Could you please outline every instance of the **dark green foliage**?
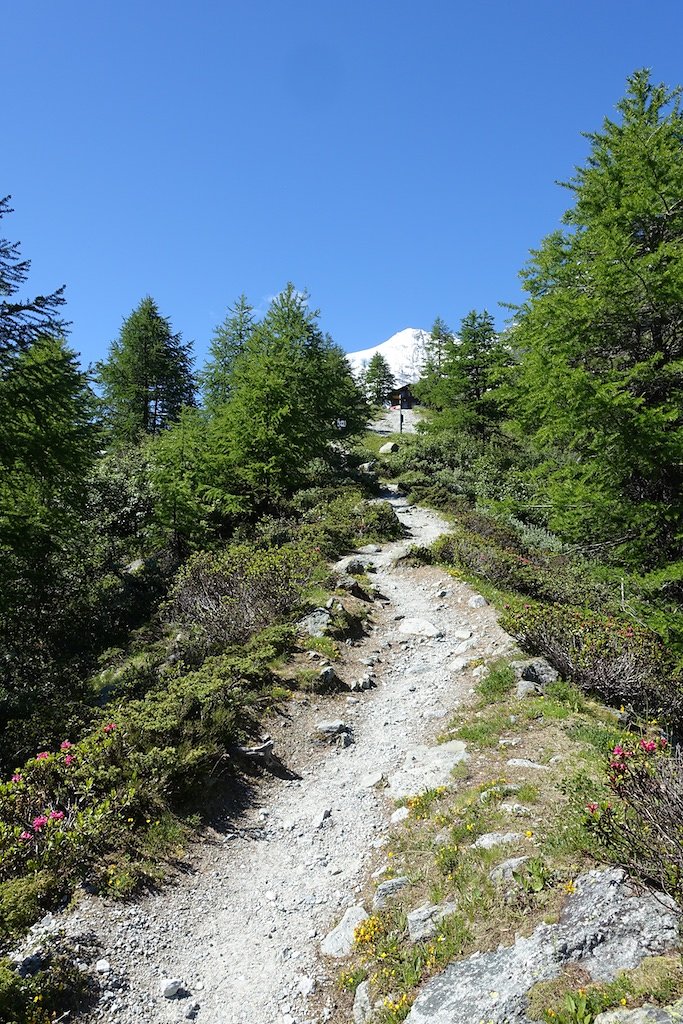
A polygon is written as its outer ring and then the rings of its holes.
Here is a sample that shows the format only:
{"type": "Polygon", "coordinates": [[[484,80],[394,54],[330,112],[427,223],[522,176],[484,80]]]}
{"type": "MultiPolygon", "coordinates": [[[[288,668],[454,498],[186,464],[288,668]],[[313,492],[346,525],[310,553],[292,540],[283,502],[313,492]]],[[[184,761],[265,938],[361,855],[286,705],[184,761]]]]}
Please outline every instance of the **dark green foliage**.
{"type": "Polygon", "coordinates": [[[364,372],[364,389],[370,403],[376,406],[382,405],[388,398],[390,393],[395,386],[395,381],[387,361],[380,353],[375,353],[371,358],[364,372]]]}
{"type": "MultiPolygon", "coordinates": [[[[20,259],[19,244],[0,238],[0,338],[0,376],[4,374],[17,354],[28,349],[33,344],[43,337],[62,337],[66,332],[68,324],[59,316],[59,310],[64,305],[63,286],[50,294],[24,300],[12,298],[27,279],[31,261],[20,259]]],[[[9,205],[10,195],[0,199],[0,219],[13,211],[9,205]]]]}
{"type": "Polygon", "coordinates": [[[242,294],[237,299],[234,306],[230,307],[224,320],[215,330],[209,349],[209,356],[201,376],[201,387],[206,408],[214,412],[229,399],[232,375],[236,359],[244,352],[255,325],[254,308],[249,303],[246,296],[242,294]]]}
{"type": "Polygon", "coordinates": [[[431,405],[440,412],[436,422],[446,427],[467,431],[479,437],[488,437],[503,417],[503,408],[498,389],[503,369],[511,362],[506,343],[496,335],[492,316],[487,312],[479,313],[473,310],[462,321],[459,338],[447,334],[443,344],[443,356],[438,373],[438,379],[434,379],[434,372],[428,364],[431,379],[425,384],[431,405]]]}
{"type": "Polygon", "coordinates": [[[344,355],[318,327],[317,312],[308,309],[307,298],[290,284],[273,301],[264,319],[252,332],[232,370],[230,401],[217,412],[216,428],[242,491],[261,512],[278,504],[298,487],[308,483],[311,465],[317,458],[328,463],[332,456],[332,443],[341,443],[357,434],[365,425],[367,410],[344,355]]]}
{"type": "Polygon", "coordinates": [[[530,299],[517,313],[511,341],[522,355],[514,413],[520,426],[547,454],[545,492],[552,506],[550,527],[571,541],[620,543],[621,558],[652,565],[660,563],[679,550],[683,516],[680,451],[683,447],[683,249],[683,118],[678,107],[678,92],[651,83],[645,70],[630,76],[626,97],[618,104],[619,121],[606,119],[600,132],[588,134],[592,152],[567,186],[575,201],[565,218],[568,230],[550,235],[534,253],[522,276],[530,299]]]}
{"type": "Polygon", "coordinates": [[[431,408],[440,408],[442,382],[445,375],[445,366],[447,351],[454,341],[454,336],[445,322],[442,318],[437,317],[432,326],[426,348],[426,358],[420,381],[414,387],[414,391],[421,403],[431,408]]]}
{"type": "Polygon", "coordinates": [[[179,334],[173,333],[169,320],[161,315],[153,299],[147,296],[123,323],[119,338],[110,346],[108,358],[97,365],[98,377],[102,388],[104,419],[116,441],[136,442],[146,435],[156,436],[171,423],[177,420],[183,406],[193,404],[194,384],[191,366],[191,345],[182,343],[179,334]]]}

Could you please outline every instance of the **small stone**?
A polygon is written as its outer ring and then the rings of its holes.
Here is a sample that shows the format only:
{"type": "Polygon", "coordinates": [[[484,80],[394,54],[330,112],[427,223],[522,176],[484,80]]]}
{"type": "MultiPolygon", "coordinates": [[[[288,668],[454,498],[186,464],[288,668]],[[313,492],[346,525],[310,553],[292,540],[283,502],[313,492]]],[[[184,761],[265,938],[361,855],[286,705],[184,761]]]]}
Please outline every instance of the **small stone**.
{"type": "Polygon", "coordinates": [[[338,719],[339,720],[329,720],[321,721],[316,724],[316,731],[327,737],[334,737],[349,731],[347,726],[342,720],[338,719]]]}
{"type": "Polygon", "coordinates": [[[318,810],[314,815],[312,821],[312,826],[314,830],[321,829],[326,821],[331,818],[332,811],[327,806],[318,810]]]}
{"type": "Polygon", "coordinates": [[[409,816],[409,808],[406,806],[402,806],[392,813],[390,821],[394,824],[398,824],[406,820],[409,816]]]}
{"type": "Polygon", "coordinates": [[[321,944],[321,950],[323,954],[337,958],[348,956],[351,952],[355,941],[355,930],[360,923],[367,919],[368,915],[361,905],[356,905],[347,909],[340,922],[323,940],[321,944]]]}
{"type": "Polygon", "coordinates": [[[369,994],[369,985],[368,981],[363,981],[358,986],[354,997],[353,1010],[353,1016],[354,1024],[363,1024],[370,1019],[373,1013],[373,1009],[369,994]]]}
{"type": "Polygon", "coordinates": [[[406,887],[410,881],[408,877],[404,876],[393,878],[381,883],[377,888],[373,897],[373,909],[375,910],[384,908],[389,897],[394,895],[406,887]]]}
{"type": "Polygon", "coordinates": [[[171,999],[177,996],[183,985],[182,979],[175,978],[171,979],[163,979],[161,983],[161,989],[163,997],[167,999],[171,999]]]}
{"type": "Polygon", "coordinates": [[[497,846],[518,842],[524,838],[522,834],[518,833],[489,833],[479,837],[474,843],[473,847],[479,849],[490,849],[497,846]]]}
{"type": "Polygon", "coordinates": [[[468,606],[473,609],[480,608],[487,606],[488,604],[487,600],[481,595],[473,595],[468,601],[468,606]]]}
{"type": "Polygon", "coordinates": [[[497,866],[488,874],[491,881],[497,884],[503,882],[509,882],[513,880],[514,873],[520,869],[530,858],[526,856],[520,856],[522,857],[512,858],[506,860],[497,866]]]}
{"type": "Polygon", "coordinates": [[[549,770],[548,766],[539,764],[528,759],[522,758],[512,758],[506,762],[509,767],[522,768],[528,768],[538,770],[548,771],[549,770]]]}
{"type": "Polygon", "coordinates": [[[110,963],[105,959],[99,959],[95,965],[95,971],[99,974],[105,975],[109,973],[111,969],[110,963]]]}
{"type": "Polygon", "coordinates": [[[406,634],[433,638],[443,636],[443,631],[427,620],[420,618],[405,618],[399,627],[399,632],[406,634]]]}
{"type": "Polygon", "coordinates": [[[426,904],[409,913],[407,917],[407,922],[410,940],[414,942],[423,941],[430,938],[436,933],[437,927],[443,918],[455,912],[457,908],[457,903],[449,903],[441,905],[434,905],[426,904]]]}
{"type": "Polygon", "coordinates": [[[394,442],[387,442],[379,448],[379,454],[390,454],[395,453],[399,451],[399,445],[394,442]]]}
{"type": "Polygon", "coordinates": [[[314,992],[316,985],[315,980],[307,976],[302,976],[299,980],[297,986],[297,990],[300,995],[305,998],[309,997],[314,992]]]}
{"type": "Polygon", "coordinates": [[[361,782],[361,788],[368,789],[380,787],[386,783],[386,776],[380,771],[370,773],[362,777],[361,782]]]}

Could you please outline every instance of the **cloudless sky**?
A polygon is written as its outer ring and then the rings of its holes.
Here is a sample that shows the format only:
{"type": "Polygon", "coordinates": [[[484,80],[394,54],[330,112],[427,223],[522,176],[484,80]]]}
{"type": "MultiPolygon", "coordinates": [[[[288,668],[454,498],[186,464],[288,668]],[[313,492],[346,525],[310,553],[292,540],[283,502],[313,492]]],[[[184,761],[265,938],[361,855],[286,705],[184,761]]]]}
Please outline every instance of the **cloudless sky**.
{"type": "Polygon", "coordinates": [[[125,317],[149,293],[202,359],[214,327],[242,290],[259,309],[289,280],[310,292],[324,328],[348,351],[375,345],[406,326],[428,328],[437,314],[456,327],[469,309],[488,307],[501,327],[508,315],[497,303],[521,298],[517,274],[532,247],[556,226],[571,197],[554,182],[569,177],[588,150],[580,131],[596,129],[624,92],[626,76],[638,67],[651,66],[656,81],[683,83],[681,0],[301,0],[33,0],[3,4],[0,45],[4,85],[1,194],[11,193],[15,212],[0,224],[1,235],[21,242],[23,256],[32,260],[31,295],[66,283],[72,344],[87,362],[103,356],[125,317]]]}

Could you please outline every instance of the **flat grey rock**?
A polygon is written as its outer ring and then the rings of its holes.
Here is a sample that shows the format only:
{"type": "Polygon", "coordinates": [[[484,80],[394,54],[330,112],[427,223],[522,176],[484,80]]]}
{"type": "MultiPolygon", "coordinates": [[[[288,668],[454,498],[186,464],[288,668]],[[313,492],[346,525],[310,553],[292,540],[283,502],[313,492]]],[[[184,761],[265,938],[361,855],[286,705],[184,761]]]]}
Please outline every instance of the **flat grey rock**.
{"type": "Polygon", "coordinates": [[[347,909],[340,922],[323,940],[321,944],[321,950],[323,954],[337,958],[346,957],[351,953],[354,943],[355,928],[369,916],[361,905],[355,905],[347,909]]]}
{"type": "Polygon", "coordinates": [[[473,1019],[500,1024],[530,1024],[526,1012],[528,991],[537,983],[557,977],[565,965],[575,962],[586,969],[595,981],[611,981],[619,971],[635,968],[646,957],[660,954],[676,946],[678,939],[678,916],[673,902],[634,892],[619,868],[606,871],[591,871],[576,879],[576,892],[566,900],[559,924],[542,924],[528,937],[519,938],[512,946],[500,947],[491,953],[478,953],[449,965],[442,974],[430,980],[421,990],[407,1018],[408,1024],[472,1024],[473,1019]],[[471,1014],[476,1006],[476,1018],[471,1014]]]}
{"type": "Polygon", "coordinates": [[[488,833],[479,837],[473,844],[473,848],[480,849],[491,849],[498,846],[514,843],[521,841],[525,837],[520,833],[513,833],[488,833]]]}
{"type": "Polygon", "coordinates": [[[299,629],[311,636],[318,637],[324,636],[332,620],[332,617],[327,609],[318,608],[311,613],[300,620],[297,625],[299,629]]]}
{"type": "Polygon", "coordinates": [[[671,1024],[682,1021],[683,1001],[679,1001],[673,1006],[666,1008],[662,1008],[651,1006],[644,1006],[640,1008],[631,1010],[625,1009],[617,1009],[604,1012],[595,1017],[594,1024],[671,1024]]]}
{"type": "Polygon", "coordinates": [[[425,619],[417,618],[407,618],[402,620],[398,631],[405,634],[428,637],[433,637],[442,636],[443,632],[432,623],[425,619]]]}
{"type": "Polygon", "coordinates": [[[439,923],[447,916],[455,912],[457,908],[457,903],[447,903],[434,905],[426,904],[410,912],[407,916],[407,921],[409,937],[412,942],[423,941],[430,938],[436,933],[439,923]]]}
{"type": "Polygon", "coordinates": [[[487,600],[481,595],[473,595],[468,601],[468,607],[475,609],[484,607],[488,605],[487,600]]]}
{"type": "Polygon", "coordinates": [[[530,858],[527,856],[519,856],[521,857],[510,858],[493,868],[489,874],[490,880],[496,884],[513,881],[514,875],[530,858]]]}
{"type": "Polygon", "coordinates": [[[377,888],[373,896],[373,910],[385,908],[388,898],[396,894],[409,885],[409,878],[406,876],[385,880],[377,888]]]}
{"type": "Polygon", "coordinates": [[[369,985],[368,981],[363,981],[358,986],[355,993],[353,1008],[353,1016],[354,1024],[364,1024],[372,1015],[373,1009],[369,994],[369,985]]]}
{"type": "Polygon", "coordinates": [[[462,741],[455,740],[433,746],[417,746],[407,751],[403,765],[389,780],[388,795],[395,800],[421,793],[428,789],[448,785],[452,780],[451,772],[457,763],[467,759],[466,746],[462,741]]]}

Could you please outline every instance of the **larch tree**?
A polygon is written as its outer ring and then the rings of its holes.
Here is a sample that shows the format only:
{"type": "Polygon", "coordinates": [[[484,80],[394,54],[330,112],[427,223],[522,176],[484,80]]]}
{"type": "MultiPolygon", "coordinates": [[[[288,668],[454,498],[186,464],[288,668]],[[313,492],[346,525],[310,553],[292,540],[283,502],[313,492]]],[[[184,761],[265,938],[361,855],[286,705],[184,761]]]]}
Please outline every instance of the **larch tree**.
{"type": "Polygon", "coordinates": [[[511,335],[521,359],[516,412],[519,430],[557,454],[554,465],[549,464],[548,495],[554,509],[551,526],[574,540],[619,544],[639,559],[655,561],[679,550],[683,527],[683,187],[683,117],[680,110],[680,91],[653,84],[646,69],[631,75],[625,97],[617,104],[618,119],[606,118],[600,131],[586,135],[592,145],[586,162],[566,185],[575,202],[563,218],[567,229],[550,234],[533,254],[522,276],[529,299],[518,311],[511,335]]]}
{"type": "Polygon", "coordinates": [[[221,324],[216,327],[209,348],[209,356],[200,377],[201,386],[205,407],[213,411],[228,400],[232,375],[236,359],[244,351],[255,326],[254,308],[242,293],[233,306],[228,308],[228,312],[221,324]]]}
{"type": "Polygon", "coordinates": [[[381,405],[387,400],[390,393],[395,386],[395,381],[388,362],[382,354],[377,352],[370,359],[365,373],[364,382],[368,400],[374,405],[381,405]]]}
{"type": "Polygon", "coordinates": [[[105,421],[115,440],[132,443],[146,436],[155,436],[178,419],[183,407],[194,404],[194,382],[191,360],[191,344],[182,343],[180,334],[173,332],[169,320],[161,315],[153,299],[147,296],[124,322],[118,339],[111,344],[107,359],[97,364],[98,377],[101,386],[105,421]]]}

